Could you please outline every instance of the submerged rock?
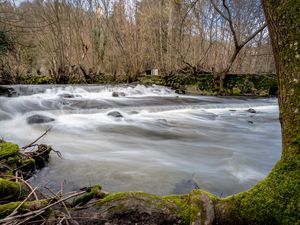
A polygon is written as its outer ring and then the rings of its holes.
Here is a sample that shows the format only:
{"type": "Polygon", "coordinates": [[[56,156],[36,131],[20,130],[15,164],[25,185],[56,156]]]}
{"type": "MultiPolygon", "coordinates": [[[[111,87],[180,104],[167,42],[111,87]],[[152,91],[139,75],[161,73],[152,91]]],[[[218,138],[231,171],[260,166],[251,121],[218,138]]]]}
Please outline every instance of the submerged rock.
{"type": "Polygon", "coordinates": [[[249,108],[247,111],[247,112],[252,113],[256,113],[256,110],[252,108],[249,108]]]}
{"type": "Polygon", "coordinates": [[[133,111],[129,112],[129,114],[134,115],[134,114],[138,114],[140,113],[136,111],[133,111]]]}
{"type": "Polygon", "coordinates": [[[183,180],[175,184],[175,186],[172,192],[174,194],[184,194],[188,193],[193,190],[195,189],[199,189],[199,186],[195,180],[196,179],[183,179],[183,180]]]}
{"type": "Polygon", "coordinates": [[[123,116],[120,112],[116,111],[111,111],[113,112],[110,112],[106,115],[118,118],[122,118],[123,116]]]}
{"type": "Polygon", "coordinates": [[[76,96],[72,94],[66,93],[64,94],[60,94],[59,96],[63,98],[75,98],[76,96]]]}
{"type": "Polygon", "coordinates": [[[55,119],[47,116],[36,114],[34,115],[33,115],[29,117],[26,118],[27,123],[30,124],[39,124],[51,122],[56,120],[55,119]]]}
{"type": "Polygon", "coordinates": [[[118,97],[123,96],[123,98],[126,94],[123,92],[112,92],[112,97],[118,97]]]}
{"type": "Polygon", "coordinates": [[[15,96],[17,95],[16,91],[12,88],[8,87],[0,86],[0,96],[4,96],[9,97],[15,96]]]}

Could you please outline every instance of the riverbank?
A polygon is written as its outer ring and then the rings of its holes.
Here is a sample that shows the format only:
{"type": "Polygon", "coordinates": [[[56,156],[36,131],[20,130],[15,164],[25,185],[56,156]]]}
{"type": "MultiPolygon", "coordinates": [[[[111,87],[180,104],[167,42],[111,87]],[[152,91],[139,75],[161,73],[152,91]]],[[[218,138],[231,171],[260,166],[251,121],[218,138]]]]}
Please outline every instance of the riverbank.
{"type": "Polygon", "coordinates": [[[30,185],[25,178],[31,177],[36,169],[41,169],[49,159],[49,154],[52,148],[43,144],[37,145],[36,151],[25,152],[25,147],[21,148],[17,145],[9,142],[1,141],[0,146],[1,171],[0,182],[0,223],[9,225],[16,224],[84,224],[133,224],[137,223],[146,224],[190,224],[196,221],[205,221],[205,224],[211,224],[214,218],[214,214],[212,198],[216,199],[218,198],[203,191],[194,191],[186,195],[158,196],[140,192],[127,192],[111,194],[101,191],[102,187],[99,185],[85,188],[84,191],[80,191],[63,195],[63,193],[57,194],[52,193],[52,196],[46,196],[30,185]]]}
{"type": "MultiPolygon", "coordinates": [[[[186,225],[207,225],[222,224],[227,225],[250,224],[264,224],[268,225],[281,224],[286,225],[299,224],[298,214],[299,192],[299,163],[291,166],[289,162],[281,160],[276,165],[267,178],[248,191],[225,198],[221,198],[202,190],[194,190],[184,195],[175,195],[161,196],[140,192],[127,192],[111,193],[103,192],[101,185],[96,185],[65,195],[61,192],[57,193],[52,192],[51,196],[37,196],[36,189],[22,183],[0,177],[0,192],[1,196],[0,211],[0,224],[10,225],[23,224],[39,225],[43,224],[50,225],[54,224],[79,225],[109,225],[124,224],[163,225],[167,224],[186,225]]],[[[0,146],[0,156],[2,160],[19,154],[19,147],[14,144],[1,141],[0,146]]]]}
{"type": "Polygon", "coordinates": [[[259,75],[253,74],[245,74],[241,75],[235,74],[228,74],[224,82],[224,90],[222,94],[215,88],[214,79],[211,74],[201,74],[196,76],[186,75],[171,75],[163,77],[159,76],[144,76],[138,78],[138,83],[146,85],[156,84],[171,87],[177,91],[175,92],[182,94],[215,96],[219,95],[236,96],[276,96],[278,91],[277,80],[276,75],[272,74],[259,75]]]}
{"type": "MultiPolygon", "coordinates": [[[[224,89],[221,94],[218,89],[215,88],[214,79],[211,74],[199,74],[195,75],[179,74],[172,74],[167,76],[157,76],[149,75],[137,76],[135,81],[131,82],[134,84],[149,85],[155,84],[170,87],[176,90],[176,92],[180,94],[201,95],[215,96],[219,95],[234,96],[277,96],[278,88],[276,74],[259,74],[261,75],[253,74],[228,74],[224,82],[224,89]]],[[[22,84],[55,84],[54,80],[47,76],[37,76],[35,77],[30,77],[21,81],[22,84]]],[[[111,76],[103,75],[92,84],[122,84],[126,83],[126,80],[116,80],[111,76]]],[[[14,94],[13,90],[0,85],[0,95],[11,96],[14,94]]],[[[86,84],[75,79],[70,85],[75,84],[86,84]]],[[[13,83],[2,83],[12,85],[13,83]]]]}
{"type": "MultiPolygon", "coordinates": [[[[139,163],[145,167],[145,162],[141,159],[150,159],[148,168],[152,171],[161,163],[173,171],[187,165],[200,165],[201,168],[195,167],[187,171],[202,171],[210,175],[197,180],[207,183],[213,172],[220,168],[218,181],[225,177],[221,172],[228,174],[231,170],[237,178],[250,178],[258,173],[251,174],[252,170],[245,170],[245,160],[234,166],[234,161],[229,160],[229,171],[217,162],[212,164],[212,169],[202,168],[207,161],[206,156],[227,159],[238,153],[237,160],[249,153],[245,159],[250,158],[257,148],[261,154],[251,162],[266,162],[267,157],[274,155],[274,150],[281,148],[269,146],[277,139],[262,135],[274,134],[274,127],[270,126],[270,122],[278,120],[277,114],[270,118],[264,113],[270,110],[260,98],[258,103],[240,99],[231,102],[234,98],[224,98],[176,95],[169,89],[160,86],[146,87],[141,85],[134,88],[132,86],[111,88],[90,86],[82,87],[57,87],[40,90],[34,85],[31,94],[13,98],[2,97],[1,107],[8,117],[1,126],[3,133],[13,139],[17,136],[21,139],[14,141],[23,144],[31,142],[23,139],[39,132],[52,123],[55,127],[53,134],[47,136],[47,143],[53,144],[62,143],[67,145],[54,148],[65,153],[66,158],[71,156],[80,159],[86,158],[89,166],[87,171],[80,175],[76,172],[84,168],[82,161],[77,160],[72,164],[67,165],[69,160],[60,160],[63,167],[56,167],[57,171],[51,173],[56,177],[66,171],[70,178],[72,170],[77,176],[89,177],[92,170],[97,172],[98,181],[105,181],[100,174],[107,176],[110,181],[115,178],[126,184],[134,177],[141,177],[141,169],[133,168],[140,173],[130,173],[119,167],[115,171],[121,171],[124,175],[123,179],[103,162],[95,165],[95,159],[112,161],[119,166],[131,157],[135,160],[128,164],[139,163]],[[52,119],[44,123],[32,123],[32,116],[48,109],[52,119]],[[137,135],[146,135],[147,144],[156,151],[149,155],[150,151],[138,141],[137,135]],[[202,152],[201,156],[193,155],[184,163],[188,150],[197,152],[201,149],[208,149],[208,153],[202,152]],[[242,153],[239,144],[252,137],[254,141],[247,142],[248,149],[242,153]],[[216,152],[216,140],[222,146],[221,140],[226,140],[228,147],[216,152]],[[212,149],[203,146],[206,137],[215,142],[212,149]],[[120,147],[112,147],[105,151],[106,142],[115,144],[119,143],[120,147]],[[164,159],[162,152],[166,150],[166,156],[176,156],[173,161],[164,159]],[[214,128],[220,129],[222,135],[214,138],[214,128]],[[110,115],[112,107],[115,111],[117,106],[119,114],[115,116],[110,115]],[[201,145],[191,146],[193,136],[201,145]],[[231,153],[227,151],[231,144],[237,148],[231,153]],[[87,143],[88,138],[95,138],[90,146],[87,143]],[[181,145],[176,142],[185,140],[187,145],[181,145]],[[111,158],[119,156],[123,160],[117,161],[111,158]],[[120,148],[129,143],[128,150],[120,148]],[[261,148],[253,145],[260,143],[264,144],[261,148]],[[20,127],[25,128],[25,133],[20,133],[20,127]],[[107,109],[107,102],[111,103],[111,109],[107,109]],[[158,106],[152,97],[157,96],[158,106]],[[182,111],[182,105],[177,105],[187,102],[182,111]],[[70,144],[69,155],[66,151],[68,146],[70,144]],[[255,111],[249,109],[252,103],[255,111]],[[235,139],[230,141],[230,133],[235,139]],[[266,152],[267,147],[271,149],[270,153],[266,152]],[[75,114],[70,114],[70,110],[74,110],[75,114]],[[93,150],[99,154],[92,155],[93,150]],[[238,136],[245,133],[246,137],[238,136]],[[174,146],[168,145],[174,141],[174,146]],[[200,110],[195,111],[198,105],[200,110]],[[239,105],[244,101],[245,105],[239,105]],[[137,144],[136,148],[131,144],[137,144]],[[136,158],[140,154],[142,158],[136,158]],[[270,144],[265,142],[271,140],[270,144]],[[177,146],[179,151],[175,152],[177,146]]],[[[0,223],[13,224],[19,223],[38,224],[102,224],[106,225],[119,224],[231,224],[296,224],[298,182],[298,165],[290,165],[280,162],[275,168],[269,177],[247,192],[225,198],[218,197],[199,189],[186,192],[188,194],[157,195],[140,192],[118,192],[110,194],[102,190],[100,185],[87,186],[81,191],[64,194],[58,192],[46,198],[40,197],[38,201],[27,198],[32,191],[28,191],[20,198],[0,205],[6,216],[0,219],[0,223]],[[288,184],[295,184],[292,190],[288,184]],[[285,197],[282,205],[281,196],[285,197]],[[262,206],[258,210],[257,205],[262,206]],[[256,203],[251,205],[252,200],[256,203]]],[[[152,185],[156,177],[166,172],[166,167],[150,177],[150,183],[142,182],[152,185]]],[[[163,176],[160,183],[164,183],[168,177],[174,178],[174,175],[163,176]]],[[[265,98],[267,105],[272,98],[265,98]]],[[[51,157],[51,163],[58,157],[51,157]]],[[[215,186],[221,187],[215,182],[211,182],[215,186]]],[[[115,192],[109,186],[108,191],[115,192]]],[[[225,182],[233,182],[225,178],[225,182]]],[[[87,180],[81,187],[89,183],[87,180]]],[[[111,187],[120,185],[115,183],[111,187]]],[[[155,183],[152,187],[159,186],[155,183]]],[[[51,175],[46,173],[45,177],[51,175]]]]}

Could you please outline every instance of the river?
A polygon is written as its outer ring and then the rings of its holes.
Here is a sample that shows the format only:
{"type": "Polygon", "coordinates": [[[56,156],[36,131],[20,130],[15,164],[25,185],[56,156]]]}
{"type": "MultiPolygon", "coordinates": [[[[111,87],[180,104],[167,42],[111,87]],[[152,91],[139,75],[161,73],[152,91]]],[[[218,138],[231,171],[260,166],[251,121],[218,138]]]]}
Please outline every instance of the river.
{"type": "Polygon", "coordinates": [[[12,97],[0,97],[0,136],[6,140],[11,141],[23,146],[31,142],[51,126],[51,131],[39,142],[51,145],[64,156],[62,160],[52,152],[50,163],[29,181],[41,188],[46,186],[54,190],[59,189],[63,184],[65,192],[100,182],[108,192],[123,191],[144,191],[156,194],[187,193],[193,188],[200,187],[220,196],[227,196],[248,189],[266,176],[280,157],[281,149],[281,134],[278,116],[277,98],[237,98],[179,95],[169,88],[154,85],[146,87],[141,85],[101,86],[97,85],[75,86],[52,86],[42,85],[36,86],[18,85],[12,86],[18,96],[12,97]],[[38,114],[54,120],[46,123],[31,123],[28,118],[38,114]],[[257,112],[248,112],[249,108],[253,109],[257,112]]]}

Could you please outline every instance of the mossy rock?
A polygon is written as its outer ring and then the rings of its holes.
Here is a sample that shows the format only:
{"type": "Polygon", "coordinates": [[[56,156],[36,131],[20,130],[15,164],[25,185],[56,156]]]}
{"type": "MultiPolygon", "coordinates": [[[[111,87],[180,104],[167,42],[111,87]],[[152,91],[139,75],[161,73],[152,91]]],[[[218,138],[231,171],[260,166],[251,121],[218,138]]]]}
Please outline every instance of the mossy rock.
{"type": "Polygon", "coordinates": [[[33,173],[37,169],[43,168],[48,161],[50,153],[52,149],[51,146],[43,145],[44,144],[39,145],[37,151],[30,152],[25,155],[24,154],[20,154],[18,145],[8,142],[1,141],[0,144],[0,161],[1,159],[0,168],[0,174],[5,175],[12,175],[18,170],[22,174],[25,179],[28,179],[33,173]]]}
{"type": "Polygon", "coordinates": [[[263,180],[257,185],[248,191],[228,197],[219,201],[216,206],[219,215],[221,215],[222,220],[217,222],[220,224],[228,224],[232,225],[239,224],[255,224],[259,225],[262,224],[267,225],[282,224],[280,225],[300,224],[300,172],[300,159],[298,155],[295,159],[290,160],[292,161],[281,160],[277,163],[267,178],[263,180]],[[227,214],[227,217],[223,217],[227,214]]]}
{"type": "Polygon", "coordinates": [[[17,212],[22,214],[30,211],[40,209],[48,205],[51,200],[52,199],[47,199],[49,200],[41,200],[22,202],[20,201],[12,202],[0,205],[0,218],[3,218],[9,215],[17,208],[18,208],[17,212]]]}
{"type": "Polygon", "coordinates": [[[83,205],[87,203],[94,198],[101,199],[99,198],[103,198],[107,195],[105,193],[101,192],[102,186],[100,185],[95,185],[86,189],[87,193],[79,197],[74,199],[72,203],[72,205],[73,207],[79,205],[83,205]]]}
{"type": "Polygon", "coordinates": [[[0,159],[7,158],[7,157],[16,155],[19,151],[19,146],[10,142],[1,142],[0,145],[0,159]]]}
{"type": "Polygon", "coordinates": [[[11,181],[7,179],[0,178],[0,200],[3,201],[16,200],[25,196],[23,195],[27,193],[20,183],[11,181]]]}
{"type": "MultiPolygon", "coordinates": [[[[163,196],[163,197],[142,192],[122,192],[110,194],[98,201],[97,208],[72,211],[72,217],[82,216],[83,215],[89,218],[88,221],[84,220],[85,224],[96,222],[94,221],[108,221],[115,224],[135,224],[133,223],[142,224],[212,224],[214,217],[213,199],[217,199],[218,198],[201,190],[196,190],[186,195],[175,195],[163,196]],[[89,216],[92,212],[93,217],[89,216]]],[[[77,222],[82,223],[78,219],[77,222]]]]}

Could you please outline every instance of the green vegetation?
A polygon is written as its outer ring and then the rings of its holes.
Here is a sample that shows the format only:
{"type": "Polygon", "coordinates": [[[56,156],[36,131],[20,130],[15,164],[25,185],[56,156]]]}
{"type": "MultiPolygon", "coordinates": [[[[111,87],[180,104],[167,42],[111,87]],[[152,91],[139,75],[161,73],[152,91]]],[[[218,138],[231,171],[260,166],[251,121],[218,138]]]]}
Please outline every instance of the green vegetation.
{"type": "MultiPolygon", "coordinates": [[[[215,87],[213,75],[209,74],[201,74],[192,76],[192,75],[177,74],[175,75],[170,75],[165,77],[157,76],[146,76],[138,78],[138,83],[146,85],[153,84],[169,86],[177,90],[178,93],[183,93],[197,95],[218,95],[218,91],[215,87]]],[[[229,74],[226,78],[224,82],[224,92],[221,94],[230,95],[247,95],[262,96],[277,95],[277,80],[276,75],[271,74],[261,75],[249,74],[245,75],[229,74]]]]}
{"type": "Polygon", "coordinates": [[[19,146],[15,144],[8,142],[3,142],[3,140],[0,144],[0,159],[6,158],[10,156],[13,156],[17,154],[19,150],[19,146]]]}
{"type": "Polygon", "coordinates": [[[23,195],[22,192],[22,187],[20,183],[7,180],[7,179],[0,178],[0,200],[8,200],[17,199],[23,195]]]}
{"type": "Polygon", "coordinates": [[[75,206],[79,205],[83,205],[89,202],[91,199],[96,198],[102,198],[106,196],[102,191],[101,193],[102,186],[100,185],[94,185],[96,186],[88,187],[86,191],[87,193],[73,200],[72,205],[75,206]]]}

